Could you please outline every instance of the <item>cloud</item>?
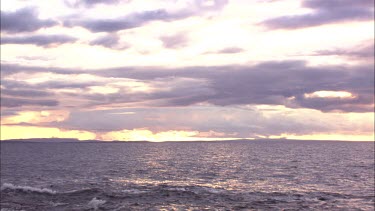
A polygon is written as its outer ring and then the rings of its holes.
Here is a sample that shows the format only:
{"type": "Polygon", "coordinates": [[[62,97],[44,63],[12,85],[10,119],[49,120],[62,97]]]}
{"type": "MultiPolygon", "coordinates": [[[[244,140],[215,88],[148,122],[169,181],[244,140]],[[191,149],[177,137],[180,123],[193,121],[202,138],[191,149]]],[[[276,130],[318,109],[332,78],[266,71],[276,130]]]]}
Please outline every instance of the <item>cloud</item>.
{"type": "Polygon", "coordinates": [[[215,52],[211,52],[213,53],[224,54],[233,54],[240,53],[244,51],[244,49],[236,47],[227,47],[229,48],[225,48],[215,52]]]}
{"type": "Polygon", "coordinates": [[[153,102],[151,103],[157,106],[187,106],[192,105],[198,102],[204,102],[206,99],[215,94],[215,91],[210,87],[212,82],[208,79],[196,78],[172,77],[164,77],[166,78],[161,78],[151,81],[150,84],[153,87],[159,87],[154,92],[150,94],[148,99],[155,100],[159,100],[159,102],[153,102]]]}
{"type": "Polygon", "coordinates": [[[297,97],[297,101],[300,107],[311,108],[316,109],[314,108],[318,108],[323,111],[335,111],[358,112],[369,112],[373,111],[373,107],[374,99],[369,95],[363,95],[356,98],[343,99],[341,98],[308,98],[300,96],[297,97]]]}
{"type": "Polygon", "coordinates": [[[177,69],[168,69],[158,70],[154,68],[147,70],[146,69],[122,71],[121,68],[97,72],[100,75],[108,77],[121,77],[138,79],[143,80],[159,80],[170,76],[206,80],[206,83],[200,84],[193,80],[185,89],[198,90],[198,86],[208,91],[197,91],[190,95],[182,94],[183,92],[175,87],[170,89],[168,93],[156,92],[151,97],[156,97],[163,98],[165,103],[170,106],[176,106],[189,105],[199,103],[207,103],[215,105],[227,106],[232,105],[255,104],[285,105],[291,107],[305,107],[325,111],[339,110],[344,111],[359,111],[366,112],[372,110],[374,88],[373,65],[355,66],[327,66],[309,67],[305,63],[298,61],[290,61],[288,62],[267,62],[252,66],[233,66],[211,67],[193,67],[177,69]],[[347,91],[351,93],[356,97],[352,99],[321,99],[322,103],[317,103],[311,99],[303,99],[304,93],[310,93],[321,90],[338,91],[347,91]],[[171,98],[164,98],[167,96],[171,98]]]}
{"type": "Polygon", "coordinates": [[[33,87],[41,89],[46,89],[44,88],[53,89],[59,89],[74,88],[83,89],[92,86],[101,85],[101,83],[99,82],[91,82],[93,81],[87,82],[82,82],[76,81],[72,82],[64,81],[58,81],[52,80],[50,81],[44,82],[33,86],[33,87]]]}
{"type": "Polygon", "coordinates": [[[37,90],[23,89],[1,89],[1,93],[2,95],[18,97],[40,97],[51,96],[51,93],[46,91],[37,90]]]}
{"type": "Polygon", "coordinates": [[[18,112],[14,115],[3,118],[2,119],[2,125],[14,125],[25,124],[34,125],[36,126],[41,123],[44,124],[44,123],[59,122],[63,121],[68,118],[70,112],[66,111],[52,110],[42,110],[40,111],[22,111],[18,112]]]}
{"type": "Polygon", "coordinates": [[[95,134],[90,132],[84,131],[71,130],[71,131],[62,130],[58,128],[43,127],[27,126],[14,126],[4,125],[2,127],[1,140],[12,139],[24,139],[35,138],[41,140],[41,138],[47,138],[51,140],[51,138],[65,138],[63,139],[69,138],[69,141],[73,141],[70,139],[75,138],[81,140],[93,140],[96,136],[95,134]]]}
{"type": "Polygon", "coordinates": [[[53,57],[41,56],[17,56],[17,59],[25,60],[30,61],[47,61],[53,60],[57,59],[53,57]]]}
{"type": "MultiPolygon", "coordinates": [[[[368,64],[352,66],[308,66],[304,61],[282,61],[280,62],[265,62],[255,65],[243,66],[239,65],[225,66],[171,68],[151,67],[131,67],[91,70],[77,70],[65,69],[67,70],[57,69],[56,72],[64,72],[64,74],[76,74],[80,72],[89,72],[106,80],[96,81],[96,86],[105,89],[115,89],[119,91],[104,93],[90,93],[88,88],[89,84],[77,84],[85,92],[79,92],[71,95],[75,100],[84,99],[88,102],[87,106],[122,106],[135,104],[148,107],[163,106],[171,107],[188,106],[199,104],[208,104],[222,106],[247,105],[252,104],[282,105],[293,108],[310,108],[327,112],[335,111],[350,112],[368,112],[373,110],[374,98],[374,68],[372,64],[368,64]],[[305,94],[322,91],[342,91],[351,93],[354,98],[306,98],[305,94]],[[128,79],[143,85],[136,84],[134,88],[120,84],[129,84],[128,79]],[[137,91],[140,87],[142,91],[137,91]],[[109,80],[110,78],[113,84],[109,80]]],[[[13,67],[15,72],[20,71],[26,72],[30,71],[53,72],[55,69],[39,69],[35,67],[13,67]]],[[[52,80],[47,87],[58,90],[58,83],[52,80]]],[[[45,89],[48,85],[41,83],[38,88],[45,89]]],[[[12,69],[12,65],[7,67],[12,69]]]]}
{"type": "Polygon", "coordinates": [[[172,49],[176,48],[180,48],[186,46],[187,42],[188,44],[188,39],[186,35],[187,34],[178,33],[180,34],[177,34],[169,36],[164,36],[160,37],[160,39],[163,43],[163,46],[167,48],[172,48],[172,49]]]}
{"type": "Polygon", "coordinates": [[[183,16],[176,14],[169,14],[166,10],[162,9],[147,11],[138,13],[134,13],[124,17],[120,17],[115,19],[101,19],[93,20],[89,19],[85,20],[68,20],[64,22],[64,26],[68,27],[79,26],[83,27],[93,32],[113,32],[128,29],[135,28],[143,25],[151,21],[160,20],[169,21],[182,18],[183,16]]]}
{"type": "Polygon", "coordinates": [[[348,7],[357,8],[366,8],[364,7],[370,8],[374,6],[374,2],[370,0],[333,0],[329,1],[321,0],[306,0],[301,3],[305,7],[316,9],[323,9],[328,10],[332,9],[345,8],[350,8],[348,7]]]}
{"type": "Polygon", "coordinates": [[[374,61],[374,54],[375,56],[374,49],[374,42],[372,41],[369,43],[367,43],[356,46],[354,46],[350,48],[338,48],[330,50],[324,50],[318,51],[311,55],[318,56],[333,56],[331,55],[338,56],[342,56],[356,60],[363,60],[374,61]]]}
{"type": "Polygon", "coordinates": [[[27,35],[25,36],[2,36],[1,39],[1,44],[33,44],[39,46],[47,47],[68,43],[72,43],[76,41],[77,39],[73,37],[65,35],[27,35]]]}
{"type": "Polygon", "coordinates": [[[57,100],[43,99],[30,99],[18,98],[2,97],[1,100],[1,106],[4,107],[12,107],[31,106],[48,106],[48,107],[52,106],[56,106],[58,105],[58,101],[57,100]]]}
{"type": "Polygon", "coordinates": [[[120,38],[120,36],[116,34],[109,34],[97,38],[93,40],[88,44],[93,45],[97,45],[102,46],[108,48],[119,50],[122,50],[130,47],[129,46],[128,44],[121,43],[120,38]]]}
{"type": "Polygon", "coordinates": [[[168,130],[185,131],[198,131],[203,134],[212,131],[216,131],[210,137],[222,137],[224,133],[226,137],[238,137],[238,138],[276,135],[280,135],[284,133],[295,134],[318,133],[328,133],[331,131],[352,131],[371,132],[373,129],[373,123],[368,113],[358,114],[358,116],[342,113],[323,113],[319,111],[310,109],[289,109],[281,106],[264,106],[260,107],[256,106],[238,107],[203,106],[192,106],[188,107],[180,107],[172,108],[164,107],[142,108],[113,109],[107,110],[74,111],[66,120],[59,122],[53,122],[50,126],[69,129],[86,130],[101,133],[113,131],[140,129],[147,130],[157,133],[168,130]],[[353,118],[351,122],[347,120],[353,118]],[[128,115],[129,111],[133,114],[128,115]]]}
{"type": "Polygon", "coordinates": [[[195,0],[193,1],[195,5],[195,6],[199,8],[198,10],[220,10],[224,8],[228,3],[228,0],[195,0]]]}
{"type": "Polygon", "coordinates": [[[120,0],[77,0],[73,2],[66,0],[65,1],[65,2],[68,6],[73,7],[83,6],[88,7],[92,7],[101,4],[116,4],[122,1],[120,0]]]}
{"type": "Polygon", "coordinates": [[[65,21],[63,26],[67,27],[80,26],[89,30],[92,32],[112,32],[127,29],[138,27],[136,23],[130,22],[127,21],[126,18],[122,18],[124,19],[116,19],[98,20],[94,20],[74,21],[65,21]]]}
{"type": "Polygon", "coordinates": [[[38,16],[37,11],[33,8],[24,8],[13,12],[9,12],[1,11],[1,29],[6,32],[10,33],[31,32],[35,31],[42,28],[46,28],[54,26],[58,24],[56,21],[48,19],[46,20],[39,19],[38,16]]]}
{"type": "Polygon", "coordinates": [[[51,72],[49,73],[68,74],[73,74],[84,73],[84,71],[77,68],[71,69],[67,68],[51,67],[30,66],[25,66],[23,65],[13,64],[1,63],[0,66],[1,66],[1,70],[2,76],[7,76],[23,72],[32,73],[40,73],[44,72],[46,73],[51,72]]]}
{"type": "Polygon", "coordinates": [[[154,133],[151,131],[143,129],[135,129],[131,130],[128,130],[114,131],[106,133],[101,135],[102,140],[122,140],[129,141],[127,140],[141,141],[145,140],[158,142],[161,141],[169,141],[173,140],[176,141],[193,140],[196,138],[192,138],[199,132],[195,131],[166,131],[158,133],[154,133]]]}
{"type": "Polygon", "coordinates": [[[237,70],[219,77],[214,82],[214,86],[218,93],[214,98],[208,101],[214,104],[220,105],[247,104],[266,104],[283,105],[291,107],[300,107],[311,108],[323,111],[331,111],[335,110],[348,111],[360,111],[365,112],[373,110],[369,105],[373,104],[374,99],[371,93],[374,93],[373,67],[369,66],[352,67],[348,68],[338,66],[316,67],[310,67],[297,63],[287,62],[281,63],[267,63],[256,66],[246,71],[242,70],[237,70]],[[357,96],[355,99],[320,99],[321,103],[316,103],[311,99],[306,99],[302,97],[305,93],[315,92],[320,90],[347,91],[357,96]]]}
{"type": "Polygon", "coordinates": [[[266,26],[271,29],[293,29],[317,26],[325,24],[347,21],[359,21],[372,20],[374,16],[374,4],[372,0],[332,0],[328,1],[322,0],[305,0],[302,2],[302,6],[313,10],[309,13],[300,15],[284,16],[274,18],[266,20],[262,24],[266,26]]]}
{"type": "Polygon", "coordinates": [[[69,27],[80,26],[89,30],[92,32],[113,32],[139,27],[153,21],[173,21],[182,19],[193,16],[198,15],[204,14],[206,12],[221,10],[227,3],[227,0],[218,0],[210,1],[200,0],[196,0],[187,5],[187,7],[177,11],[172,11],[163,8],[159,9],[139,12],[129,14],[125,16],[116,18],[108,19],[82,19],[82,18],[66,20],[64,22],[64,26],[69,27]]]}

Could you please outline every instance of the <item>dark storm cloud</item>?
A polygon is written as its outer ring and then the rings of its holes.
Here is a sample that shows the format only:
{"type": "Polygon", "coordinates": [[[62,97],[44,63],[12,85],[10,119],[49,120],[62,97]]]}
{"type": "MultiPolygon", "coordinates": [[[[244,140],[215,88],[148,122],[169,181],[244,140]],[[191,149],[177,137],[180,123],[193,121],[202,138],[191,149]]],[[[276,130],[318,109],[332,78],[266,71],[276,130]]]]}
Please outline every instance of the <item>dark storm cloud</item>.
{"type": "Polygon", "coordinates": [[[5,32],[12,33],[28,32],[32,32],[37,30],[43,28],[51,27],[58,24],[56,21],[52,20],[43,20],[38,18],[38,16],[37,11],[33,8],[24,8],[13,12],[9,12],[1,11],[1,30],[5,32]]]}
{"type": "MultiPolygon", "coordinates": [[[[90,106],[101,105],[109,105],[119,103],[134,103],[147,106],[165,106],[169,107],[186,106],[202,103],[222,106],[256,104],[281,105],[296,108],[311,108],[327,112],[332,111],[355,112],[373,112],[374,95],[374,68],[372,64],[353,66],[307,66],[305,62],[297,61],[289,61],[287,62],[265,62],[257,65],[249,66],[190,67],[173,69],[159,68],[115,68],[90,71],[90,74],[106,77],[135,79],[157,89],[146,93],[136,92],[122,88],[118,93],[106,94],[99,94],[84,92],[71,95],[78,99],[88,99],[90,106]],[[354,98],[308,98],[304,95],[317,91],[346,91],[353,94],[354,98]]],[[[66,69],[65,73],[74,72],[66,69]]],[[[28,72],[27,68],[22,71],[28,72]]]]}
{"type": "Polygon", "coordinates": [[[58,101],[57,100],[43,99],[28,99],[18,98],[2,97],[1,100],[1,106],[4,107],[12,107],[31,106],[49,106],[49,107],[58,105],[58,101]]]}
{"type": "Polygon", "coordinates": [[[278,17],[272,19],[266,20],[263,24],[272,29],[277,29],[281,28],[288,29],[292,29],[316,26],[326,24],[345,21],[355,21],[372,20],[374,16],[374,4],[373,0],[328,0],[330,1],[322,0],[305,0],[302,2],[302,6],[313,10],[313,12],[307,14],[299,15],[284,16],[278,17]]]}
{"type": "Polygon", "coordinates": [[[46,47],[61,44],[68,43],[72,43],[76,41],[77,39],[73,37],[64,35],[28,35],[24,36],[2,36],[1,39],[1,44],[34,44],[34,45],[46,47]]]}

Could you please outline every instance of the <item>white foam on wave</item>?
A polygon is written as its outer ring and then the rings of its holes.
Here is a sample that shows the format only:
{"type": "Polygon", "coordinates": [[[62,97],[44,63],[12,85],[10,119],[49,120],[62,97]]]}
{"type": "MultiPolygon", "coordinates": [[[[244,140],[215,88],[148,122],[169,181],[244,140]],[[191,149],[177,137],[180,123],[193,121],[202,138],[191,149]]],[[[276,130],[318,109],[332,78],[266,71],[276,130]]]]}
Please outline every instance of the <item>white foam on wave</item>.
{"type": "Polygon", "coordinates": [[[20,190],[26,192],[36,192],[41,193],[56,194],[56,191],[46,188],[39,188],[28,186],[22,186],[14,185],[9,183],[5,183],[1,186],[1,190],[11,189],[14,190],[20,190]]]}
{"type": "MultiPolygon", "coordinates": [[[[0,211],[17,211],[9,208],[8,208],[1,208],[1,210],[0,211]]],[[[26,211],[24,210],[18,210],[21,211],[26,211]]]]}
{"type": "Polygon", "coordinates": [[[54,202],[50,202],[51,206],[56,207],[61,206],[68,205],[68,203],[64,203],[56,202],[56,203],[54,202]]]}
{"type": "Polygon", "coordinates": [[[144,191],[136,189],[125,189],[127,190],[122,190],[123,193],[134,194],[139,194],[148,192],[149,191],[144,191]]]}
{"type": "Polygon", "coordinates": [[[215,194],[222,193],[226,190],[220,189],[219,189],[208,187],[201,187],[204,191],[215,194]]]}
{"type": "Polygon", "coordinates": [[[107,202],[104,200],[97,199],[95,196],[88,204],[89,208],[94,208],[92,209],[96,210],[102,205],[107,202]]]}
{"type": "Polygon", "coordinates": [[[170,187],[172,188],[168,188],[168,190],[175,191],[187,191],[187,189],[183,187],[170,187]]]}

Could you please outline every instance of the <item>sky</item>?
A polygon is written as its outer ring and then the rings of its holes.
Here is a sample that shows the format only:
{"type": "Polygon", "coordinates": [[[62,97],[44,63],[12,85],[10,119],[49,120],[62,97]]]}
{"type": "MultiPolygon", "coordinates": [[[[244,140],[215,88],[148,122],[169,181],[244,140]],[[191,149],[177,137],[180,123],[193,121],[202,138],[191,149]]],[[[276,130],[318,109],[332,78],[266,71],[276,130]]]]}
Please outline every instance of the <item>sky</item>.
{"type": "Polygon", "coordinates": [[[168,0],[62,0],[58,1],[22,0],[3,0],[1,4],[1,140],[27,138],[76,138],[80,140],[165,141],[248,139],[280,139],[374,141],[374,0],[168,0]]]}

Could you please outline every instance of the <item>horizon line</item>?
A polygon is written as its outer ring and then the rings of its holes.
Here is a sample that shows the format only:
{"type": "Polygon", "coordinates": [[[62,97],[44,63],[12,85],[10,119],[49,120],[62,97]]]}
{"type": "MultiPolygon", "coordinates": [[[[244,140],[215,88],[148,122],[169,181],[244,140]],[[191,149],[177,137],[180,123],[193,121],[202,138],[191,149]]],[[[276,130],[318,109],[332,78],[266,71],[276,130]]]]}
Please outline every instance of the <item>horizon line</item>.
{"type": "Polygon", "coordinates": [[[189,140],[179,140],[161,141],[139,140],[106,140],[86,139],[82,140],[75,138],[27,138],[23,139],[0,139],[0,143],[3,142],[19,142],[42,143],[57,143],[51,140],[61,141],[59,143],[82,143],[95,142],[110,143],[114,142],[118,143],[122,142],[126,143],[133,142],[161,143],[170,142],[215,142],[248,141],[302,141],[300,142],[306,141],[329,142],[375,142],[375,140],[344,140],[310,139],[299,139],[277,138],[238,138],[228,139],[198,140],[200,139],[194,140],[195,139],[189,140]],[[52,141],[44,141],[49,139],[52,141]]]}

